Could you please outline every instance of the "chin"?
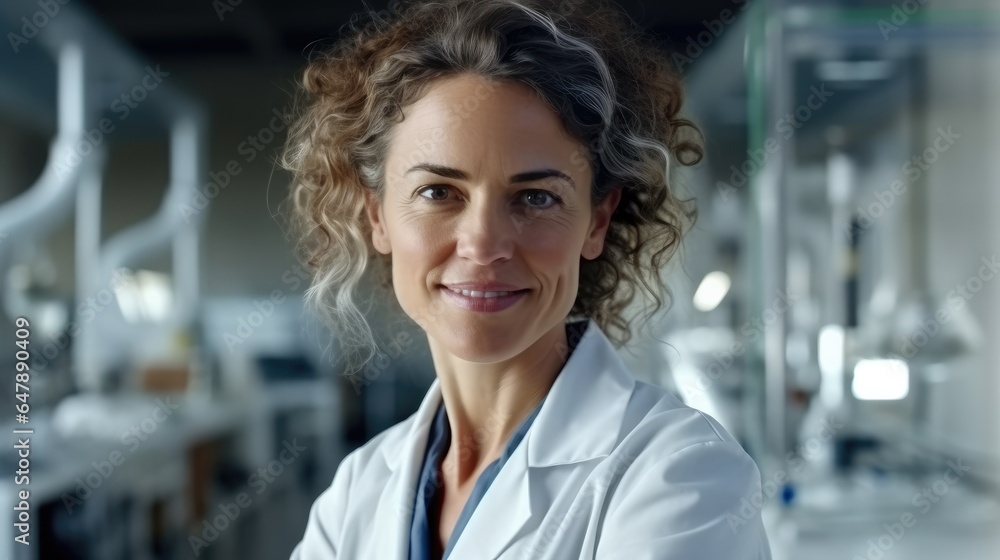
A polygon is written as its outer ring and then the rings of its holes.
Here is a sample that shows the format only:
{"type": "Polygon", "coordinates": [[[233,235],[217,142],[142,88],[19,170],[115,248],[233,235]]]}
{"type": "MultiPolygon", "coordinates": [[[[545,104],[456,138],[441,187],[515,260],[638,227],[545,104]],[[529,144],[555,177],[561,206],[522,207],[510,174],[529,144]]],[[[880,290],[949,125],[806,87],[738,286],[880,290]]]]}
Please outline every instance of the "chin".
{"type": "Polygon", "coordinates": [[[521,350],[516,336],[508,333],[491,332],[488,327],[468,329],[454,323],[447,325],[438,325],[438,331],[435,339],[441,347],[457,358],[474,363],[493,363],[505,360],[517,355],[521,350]]]}

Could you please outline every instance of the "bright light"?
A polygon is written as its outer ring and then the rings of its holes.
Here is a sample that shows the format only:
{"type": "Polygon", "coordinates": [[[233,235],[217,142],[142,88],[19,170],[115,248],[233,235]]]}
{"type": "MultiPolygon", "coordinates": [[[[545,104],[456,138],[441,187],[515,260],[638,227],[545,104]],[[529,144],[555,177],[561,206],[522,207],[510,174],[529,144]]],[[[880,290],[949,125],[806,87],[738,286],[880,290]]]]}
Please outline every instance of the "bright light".
{"type": "Polygon", "coordinates": [[[866,359],[860,361],[855,365],[852,386],[852,393],[858,400],[898,400],[907,397],[909,386],[909,372],[906,362],[896,359],[866,359]]]}
{"type": "Polygon", "coordinates": [[[818,339],[818,362],[821,373],[820,399],[828,408],[835,408],[840,405],[843,398],[843,382],[844,330],[840,325],[830,324],[820,328],[818,339]]]}
{"type": "Polygon", "coordinates": [[[821,327],[818,338],[818,362],[822,373],[826,375],[836,375],[842,372],[843,365],[844,343],[844,335],[843,328],[839,325],[832,324],[821,327]]]}
{"type": "Polygon", "coordinates": [[[706,275],[701,282],[694,295],[693,300],[694,307],[699,311],[706,312],[714,310],[721,302],[727,294],[731,285],[730,277],[726,273],[719,271],[713,271],[706,275]]]}
{"type": "Polygon", "coordinates": [[[133,323],[163,321],[168,317],[172,304],[172,294],[169,276],[155,271],[139,270],[133,274],[122,272],[130,280],[122,284],[115,292],[122,313],[126,320],[133,323]]]}

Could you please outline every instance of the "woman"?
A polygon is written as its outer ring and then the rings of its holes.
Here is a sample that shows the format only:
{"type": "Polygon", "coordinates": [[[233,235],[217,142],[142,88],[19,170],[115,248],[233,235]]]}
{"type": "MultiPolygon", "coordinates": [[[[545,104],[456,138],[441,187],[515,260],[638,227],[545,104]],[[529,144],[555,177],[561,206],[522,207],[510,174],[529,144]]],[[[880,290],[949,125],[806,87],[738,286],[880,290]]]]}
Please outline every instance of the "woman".
{"type": "Polygon", "coordinates": [[[652,294],[658,309],[666,292],[658,275],[696,215],[672,190],[671,162],[697,163],[703,148],[686,133],[698,130],[680,116],[682,85],[663,54],[612,7],[583,1],[452,0],[412,4],[390,21],[379,18],[352,33],[308,66],[302,79],[309,103],[291,131],[283,163],[297,178],[292,200],[315,279],[306,296],[317,310],[330,312],[330,325],[346,349],[375,351],[374,337],[352,298],[371,259],[399,307],[426,332],[437,377],[415,413],[346,456],[329,487],[315,502],[293,560],[362,559],[770,559],[770,551],[759,513],[746,507],[760,490],[759,470],[734,438],[711,417],[686,407],[665,390],[637,380],[619,358],[608,334],[614,327],[629,337],[624,311],[639,284],[652,294]]]}

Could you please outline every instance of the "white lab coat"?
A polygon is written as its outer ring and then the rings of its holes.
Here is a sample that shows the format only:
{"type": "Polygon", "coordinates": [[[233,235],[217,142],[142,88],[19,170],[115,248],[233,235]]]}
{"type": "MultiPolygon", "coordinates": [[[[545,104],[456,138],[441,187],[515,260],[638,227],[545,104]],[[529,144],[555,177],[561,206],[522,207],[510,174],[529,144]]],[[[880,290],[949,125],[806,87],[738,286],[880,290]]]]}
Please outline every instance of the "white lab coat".
{"type": "MultiPolygon", "coordinates": [[[[771,553],[759,512],[751,504],[760,502],[761,482],[758,468],[735,439],[713,418],[687,406],[662,388],[634,379],[597,323],[589,319],[588,328],[553,385],[533,424],[486,492],[454,546],[450,560],[583,560],[771,560],[771,553]]],[[[349,454],[340,464],[331,484],[312,505],[303,538],[293,551],[289,560],[407,560],[409,531],[417,480],[432,419],[441,399],[439,381],[435,380],[415,413],[349,454]]]]}

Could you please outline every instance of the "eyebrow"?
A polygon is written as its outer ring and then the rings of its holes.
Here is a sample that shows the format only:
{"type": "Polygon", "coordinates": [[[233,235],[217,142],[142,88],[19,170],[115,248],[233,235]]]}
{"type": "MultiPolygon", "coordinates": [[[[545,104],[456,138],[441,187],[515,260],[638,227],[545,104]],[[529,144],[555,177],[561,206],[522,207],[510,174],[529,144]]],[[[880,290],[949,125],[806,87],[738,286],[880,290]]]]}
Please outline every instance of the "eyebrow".
{"type": "MultiPolygon", "coordinates": [[[[563,179],[572,185],[575,190],[576,187],[575,182],[566,174],[557,170],[547,168],[520,173],[510,176],[508,180],[511,184],[518,183],[532,182],[551,177],[563,179]]],[[[469,180],[469,174],[462,170],[446,166],[427,163],[420,163],[415,165],[405,172],[404,175],[420,170],[444,177],[456,180],[469,180]]]]}

